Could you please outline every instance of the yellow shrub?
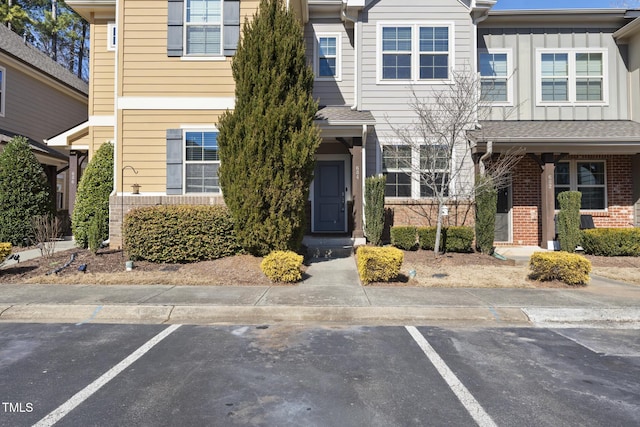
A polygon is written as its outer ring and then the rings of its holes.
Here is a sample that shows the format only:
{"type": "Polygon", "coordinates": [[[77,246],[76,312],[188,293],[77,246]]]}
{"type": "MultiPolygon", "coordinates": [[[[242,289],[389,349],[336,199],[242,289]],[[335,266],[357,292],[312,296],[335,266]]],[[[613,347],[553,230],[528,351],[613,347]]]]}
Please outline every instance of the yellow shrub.
{"type": "Polygon", "coordinates": [[[536,252],[531,255],[529,266],[531,271],[530,278],[541,281],[554,280],[559,280],[569,285],[581,285],[586,284],[589,280],[589,274],[591,271],[591,262],[587,259],[580,255],[566,252],[536,252]]]}
{"type": "Polygon", "coordinates": [[[0,262],[4,261],[6,257],[10,255],[11,253],[12,247],[11,243],[0,242],[0,262]]]}
{"type": "Polygon", "coordinates": [[[403,251],[394,247],[381,247],[363,246],[358,248],[357,253],[357,265],[361,281],[365,284],[372,282],[392,280],[398,276],[403,262],[404,255],[403,251]]]}
{"type": "Polygon", "coordinates": [[[303,260],[303,256],[297,254],[291,251],[273,251],[261,261],[261,269],[266,276],[273,282],[280,282],[291,283],[299,281],[302,279],[302,274],[301,267],[303,260]]]}

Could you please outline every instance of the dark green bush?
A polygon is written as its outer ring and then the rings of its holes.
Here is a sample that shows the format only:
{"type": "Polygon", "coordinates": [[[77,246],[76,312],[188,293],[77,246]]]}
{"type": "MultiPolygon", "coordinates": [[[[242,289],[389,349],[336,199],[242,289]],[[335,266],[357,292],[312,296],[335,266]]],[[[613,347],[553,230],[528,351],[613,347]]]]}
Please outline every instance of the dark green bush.
{"type": "Polygon", "coordinates": [[[568,191],[557,194],[558,199],[560,206],[560,210],[558,214],[558,240],[562,251],[571,253],[575,252],[575,248],[580,244],[580,219],[581,193],[577,191],[568,191]]]}
{"type": "MultiPolygon", "coordinates": [[[[434,226],[430,226],[428,227],[420,227],[417,229],[419,244],[420,248],[424,250],[434,250],[435,246],[435,241],[437,228],[434,226]]],[[[444,248],[444,241],[443,237],[445,228],[443,227],[441,232],[440,249],[444,248]]]]}
{"type": "Polygon", "coordinates": [[[95,254],[97,253],[103,240],[104,226],[105,219],[104,219],[102,210],[98,209],[95,213],[90,220],[87,238],[88,247],[91,252],[95,254]]]}
{"type": "Polygon", "coordinates": [[[386,176],[383,175],[375,177],[368,177],[365,181],[365,234],[370,243],[377,246],[381,245],[385,219],[385,213],[384,208],[385,200],[384,195],[386,180],[386,176]]]}
{"type": "Polygon", "coordinates": [[[476,203],[476,220],[475,224],[476,246],[482,253],[488,254],[492,251],[495,235],[495,228],[497,201],[497,191],[491,183],[491,177],[486,177],[478,176],[477,180],[476,203]]]}
{"type": "Polygon", "coordinates": [[[445,244],[444,244],[446,252],[461,252],[463,253],[472,252],[472,246],[474,238],[474,231],[472,227],[464,226],[450,226],[444,229],[444,238],[445,244]]]}
{"type": "Polygon", "coordinates": [[[591,229],[582,231],[581,245],[587,254],[602,256],[640,256],[640,228],[603,228],[599,229],[591,229]]]}
{"type": "Polygon", "coordinates": [[[32,217],[43,215],[51,216],[54,212],[54,206],[50,188],[43,170],[32,151],[25,137],[14,137],[4,148],[0,155],[0,242],[9,242],[16,246],[25,246],[25,238],[30,239],[32,235],[32,217]]]}
{"type": "Polygon", "coordinates": [[[396,247],[405,250],[413,250],[417,249],[417,232],[416,227],[412,226],[393,226],[390,231],[391,237],[391,244],[396,247]]]}
{"type": "Polygon", "coordinates": [[[109,196],[113,189],[113,163],[114,149],[112,144],[107,142],[98,149],[89,163],[80,181],[77,192],[75,205],[72,216],[72,229],[77,245],[84,248],[89,247],[89,230],[94,216],[100,211],[101,222],[96,224],[98,228],[93,231],[97,233],[96,239],[107,240],[109,232],[109,196]]]}
{"type": "Polygon", "coordinates": [[[123,230],[124,246],[131,259],[137,260],[142,259],[154,262],[166,262],[181,263],[215,259],[236,254],[240,250],[235,235],[233,221],[227,209],[222,206],[187,206],[163,205],[142,208],[134,210],[126,215],[123,230]]]}

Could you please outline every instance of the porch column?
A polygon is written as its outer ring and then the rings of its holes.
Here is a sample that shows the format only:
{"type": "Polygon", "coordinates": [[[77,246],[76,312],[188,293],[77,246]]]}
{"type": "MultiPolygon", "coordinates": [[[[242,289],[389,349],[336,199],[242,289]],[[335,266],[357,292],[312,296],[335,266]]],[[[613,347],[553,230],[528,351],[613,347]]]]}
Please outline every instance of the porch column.
{"type": "Polygon", "coordinates": [[[70,217],[72,213],[74,208],[78,183],[78,170],[79,166],[78,161],[78,151],[71,151],[69,155],[68,194],[68,210],[70,217]]]}
{"type": "Polygon", "coordinates": [[[360,238],[364,237],[363,226],[363,199],[364,195],[362,194],[363,182],[362,159],[362,138],[353,138],[353,147],[349,149],[351,156],[352,163],[351,184],[351,188],[353,203],[353,218],[354,222],[353,226],[352,237],[356,238],[360,238]]]}
{"type": "Polygon", "coordinates": [[[541,244],[542,247],[549,247],[549,242],[555,239],[555,187],[554,183],[555,161],[553,153],[543,153],[540,158],[542,170],[541,183],[541,223],[542,227],[541,244]]]}

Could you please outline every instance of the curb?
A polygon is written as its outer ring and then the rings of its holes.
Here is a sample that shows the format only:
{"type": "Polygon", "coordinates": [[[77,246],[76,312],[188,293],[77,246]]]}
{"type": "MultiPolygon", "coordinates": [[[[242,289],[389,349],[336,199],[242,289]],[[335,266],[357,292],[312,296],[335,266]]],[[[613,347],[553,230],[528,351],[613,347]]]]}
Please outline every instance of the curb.
{"type": "Polygon", "coordinates": [[[557,326],[572,327],[583,326],[590,323],[594,326],[616,325],[620,327],[640,327],[640,310],[636,308],[522,308],[523,313],[527,315],[528,319],[537,326],[557,326]]]}

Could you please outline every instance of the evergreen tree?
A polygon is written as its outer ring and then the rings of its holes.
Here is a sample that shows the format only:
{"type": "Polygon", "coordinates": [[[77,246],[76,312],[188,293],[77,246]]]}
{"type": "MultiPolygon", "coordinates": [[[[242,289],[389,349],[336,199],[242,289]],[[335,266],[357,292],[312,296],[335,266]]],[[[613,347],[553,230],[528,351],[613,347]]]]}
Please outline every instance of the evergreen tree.
{"type": "Polygon", "coordinates": [[[243,35],[232,65],[232,70],[236,85],[236,103],[234,111],[228,111],[220,118],[218,139],[221,162],[219,175],[225,201],[235,220],[239,242],[250,253],[264,255],[273,250],[299,250],[305,228],[305,208],[315,165],[315,153],[320,141],[319,131],[313,120],[318,106],[312,97],[313,73],[307,64],[302,29],[293,14],[278,0],[262,0],[253,21],[244,23],[243,35]]]}
{"type": "Polygon", "coordinates": [[[0,156],[0,218],[0,242],[9,242],[15,245],[25,245],[24,237],[29,238],[32,234],[31,221],[34,216],[43,215],[52,215],[54,211],[53,200],[51,196],[51,189],[43,170],[32,151],[25,137],[14,137],[5,147],[0,156]]]}
{"type": "Polygon", "coordinates": [[[87,167],[80,181],[76,196],[76,203],[72,215],[72,231],[77,244],[82,247],[87,248],[89,244],[90,229],[93,217],[97,215],[103,220],[93,226],[99,229],[94,231],[94,240],[104,240],[108,238],[109,226],[109,196],[113,189],[114,149],[112,143],[104,143],[96,152],[87,167]]]}

